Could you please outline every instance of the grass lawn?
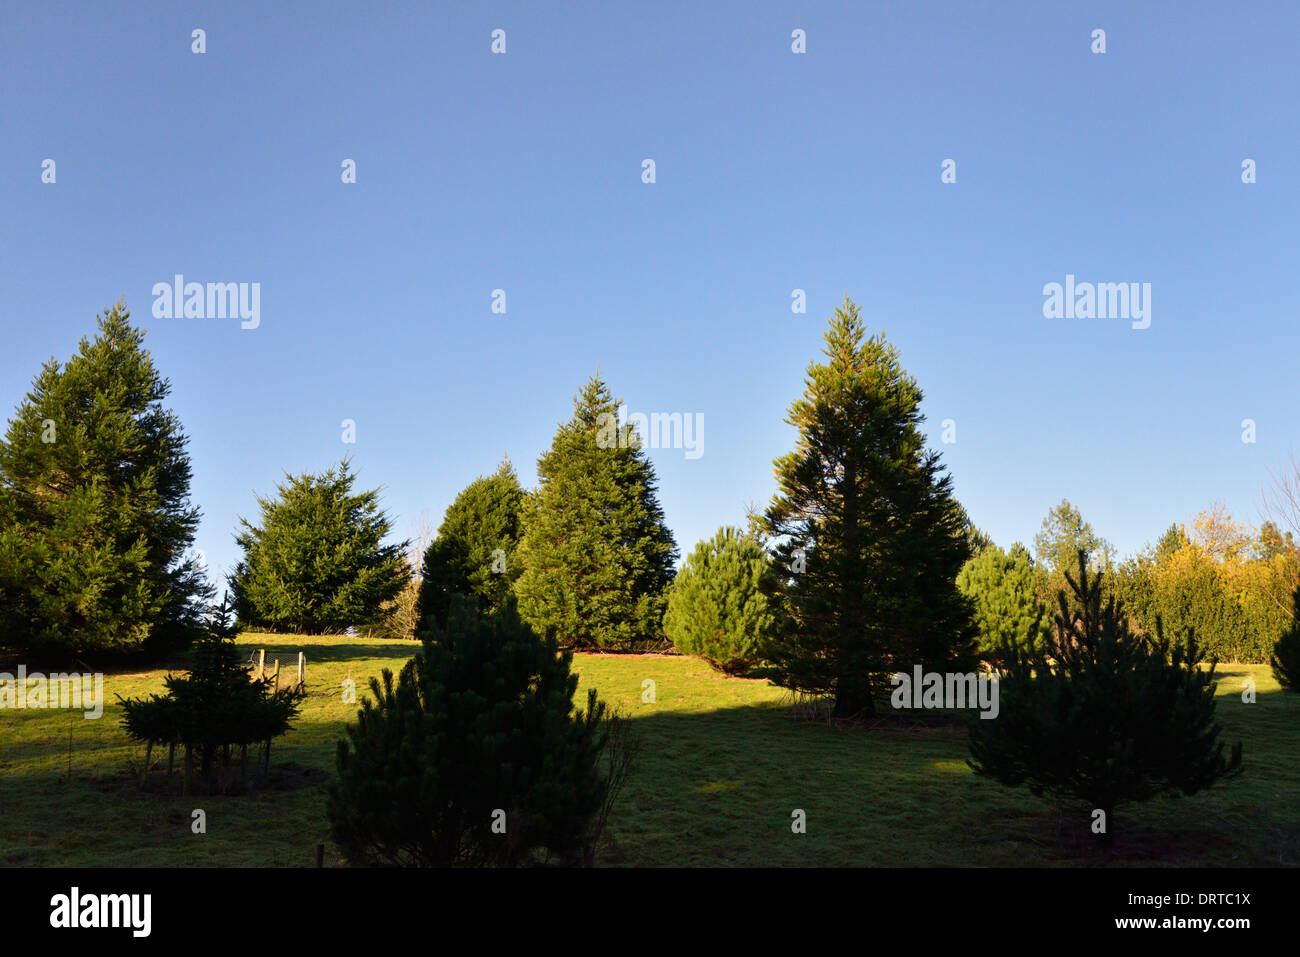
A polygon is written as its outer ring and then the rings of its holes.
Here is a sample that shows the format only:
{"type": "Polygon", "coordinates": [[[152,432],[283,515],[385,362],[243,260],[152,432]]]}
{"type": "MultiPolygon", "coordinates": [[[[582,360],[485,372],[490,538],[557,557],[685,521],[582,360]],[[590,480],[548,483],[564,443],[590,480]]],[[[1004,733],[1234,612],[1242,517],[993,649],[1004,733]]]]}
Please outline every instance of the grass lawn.
{"type": "MultiPolygon", "coordinates": [[[[966,766],[966,733],[954,728],[841,729],[795,718],[784,692],[761,679],[722,678],[697,659],[672,656],[584,656],[575,659],[584,687],[592,683],[609,702],[631,714],[644,745],[639,765],[614,810],[598,862],[603,865],[804,866],[1078,866],[1104,863],[1090,853],[1087,808],[1068,808],[977,778],[966,766]],[[791,811],[806,811],[807,834],[791,833],[791,811]],[[656,702],[641,702],[643,680],[655,681],[656,702]]],[[[144,756],[121,732],[116,698],[161,690],[165,669],[106,676],[104,718],[88,721],[78,711],[0,710],[0,866],[313,866],[317,843],[326,842],[326,865],[343,863],[328,839],[324,797],[339,735],[357,708],[340,700],[344,678],[355,678],[360,694],[385,665],[397,671],[414,649],[413,643],[347,638],[304,638],[247,634],[239,639],[250,653],[261,647],[291,675],[300,649],[307,654],[309,696],[294,730],[273,745],[274,787],[243,797],[183,797],[138,791],[128,769],[144,756]],[[191,833],[191,811],[206,811],[207,834],[191,833]]],[[[1271,866],[1300,864],[1300,695],[1282,694],[1266,666],[1220,665],[1219,714],[1226,740],[1244,742],[1244,776],[1196,797],[1120,809],[1113,866],[1271,866]],[[1240,689],[1248,675],[1257,682],[1258,703],[1243,704],[1240,689]]]]}

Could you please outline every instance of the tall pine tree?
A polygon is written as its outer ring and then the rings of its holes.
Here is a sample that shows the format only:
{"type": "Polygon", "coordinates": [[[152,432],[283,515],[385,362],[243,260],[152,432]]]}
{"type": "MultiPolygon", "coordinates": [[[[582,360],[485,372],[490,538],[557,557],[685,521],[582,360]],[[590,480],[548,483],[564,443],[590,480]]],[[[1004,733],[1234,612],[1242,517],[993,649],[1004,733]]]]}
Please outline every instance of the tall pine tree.
{"type": "Polygon", "coordinates": [[[574,418],[558,428],[551,447],[538,461],[539,487],[528,499],[519,556],[523,570],[515,586],[521,616],[540,633],[554,626],[563,645],[576,649],[628,650],[641,644],[662,639],[666,588],[672,578],[676,547],[657,499],[655,474],[634,428],[617,420],[620,401],[614,399],[605,383],[596,375],[575,399],[574,418]]]}
{"type": "Polygon", "coordinates": [[[796,450],[774,461],[778,490],[764,518],[764,531],[780,541],[775,554],[783,572],[787,626],[767,656],[779,666],[779,683],[799,692],[835,697],[834,715],[847,718],[874,711],[873,697],[888,689],[890,674],[919,664],[928,670],[966,670],[974,665],[971,609],[954,582],[969,553],[965,513],[952,495],[951,478],[942,468],[937,452],[926,451],[920,427],[922,391],[900,366],[896,350],[880,335],[867,337],[858,307],[847,298],[831,319],[824,337],[826,362],[809,364],[804,396],[793,403],[787,421],[799,430],[796,450]]]}
{"type": "Polygon", "coordinates": [[[154,653],[185,644],[201,632],[203,603],[213,592],[195,557],[187,555],[200,519],[189,500],[191,469],[180,421],[161,404],[171,389],[142,345],[144,333],[129,323],[129,312],[122,301],[100,316],[95,340],[82,339],[78,352],[63,366],[51,358],[10,422],[0,449],[0,642],[30,652],[93,654],[154,653]]]}

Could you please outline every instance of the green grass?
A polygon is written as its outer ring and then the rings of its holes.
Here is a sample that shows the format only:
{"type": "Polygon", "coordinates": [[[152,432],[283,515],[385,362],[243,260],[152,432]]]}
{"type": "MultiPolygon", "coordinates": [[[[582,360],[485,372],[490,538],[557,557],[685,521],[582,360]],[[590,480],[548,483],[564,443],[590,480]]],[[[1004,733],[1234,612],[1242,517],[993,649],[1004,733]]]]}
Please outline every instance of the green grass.
{"type": "MultiPolygon", "coordinates": [[[[966,767],[966,733],[948,727],[845,729],[796,718],[784,692],[764,680],[720,677],[697,659],[672,656],[586,656],[574,661],[583,681],[632,717],[643,744],[640,763],[613,812],[599,861],[602,865],[895,866],[1077,866],[1104,863],[1092,854],[1086,808],[1067,808],[979,778],[966,767]],[[791,811],[806,811],[807,834],[791,833],[791,811]],[[655,680],[656,702],[642,703],[643,680],[655,680]]],[[[410,643],[348,638],[242,635],[240,644],[280,658],[284,676],[293,672],[299,648],[307,653],[309,696],[294,729],[274,744],[278,787],[241,797],[190,797],[138,791],[128,769],[144,757],[122,734],[116,698],[161,690],[165,669],[108,675],[104,718],[88,722],[78,713],[43,710],[0,710],[0,866],[312,866],[317,843],[327,843],[326,864],[343,863],[328,840],[324,798],[339,735],[357,709],[341,702],[342,681],[353,676],[361,693],[385,665],[397,671],[415,647],[410,643]],[[207,814],[207,834],[191,834],[191,811],[199,807],[207,814]]],[[[1274,866],[1300,863],[1300,695],[1282,694],[1265,665],[1220,666],[1219,713],[1226,741],[1243,741],[1246,772],[1241,778],[1197,796],[1121,809],[1113,865],[1199,866],[1274,866]],[[1248,675],[1257,682],[1258,703],[1243,704],[1240,687],[1248,675]]]]}

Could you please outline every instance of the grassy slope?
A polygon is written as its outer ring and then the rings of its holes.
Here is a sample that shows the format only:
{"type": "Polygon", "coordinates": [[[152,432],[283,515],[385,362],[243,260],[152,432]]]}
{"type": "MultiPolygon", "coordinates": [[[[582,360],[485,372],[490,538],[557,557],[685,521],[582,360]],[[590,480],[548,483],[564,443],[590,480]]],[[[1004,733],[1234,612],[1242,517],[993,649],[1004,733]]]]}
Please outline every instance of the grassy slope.
{"type": "MultiPolygon", "coordinates": [[[[721,678],[696,659],[663,656],[579,656],[575,665],[606,699],[634,715],[644,746],[641,763],[614,810],[601,863],[609,865],[740,865],[1009,866],[1096,863],[1082,848],[1088,841],[1086,809],[1067,809],[977,778],[966,767],[965,734],[951,730],[841,730],[793,719],[781,691],[765,681],[721,678]],[[789,827],[794,807],[807,811],[807,834],[795,836],[789,827]],[[657,702],[641,703],[642,680],[656,681],[657,702]]],[[[123,738],[115,698],[160,690],[164,670],[107,676],[105,716],[97,722],[59,711],[0,711],[0,864],[34,866],[216,865],[310,866],[318,843],[327,841],[327,863],[341,863],[328,841],[323,780],[332,771],[336,739],[356,708],[340,701],[342,681],[351,674],[362,692],[383,666],[398,670],[414,646],[376,640],[244,635],[241,644],[281,658],[283,674],[292,672],[299,647],[307,652],[310,697],[295,729],[276,743],[272,764],[287,765],[284,788],[241,798],[164,796],[133,790],[125,769],[144,755],[123,738]],[[207,834],[190,833],[191,809],[207,811],[207,834]]],[[[1121,811],[1116,864],[1255,866],[1300,863],[1300,695],[1282,695],[1265,666],[1221,666],[1219,715],[1228,741],[1243,740],[1247,770],[1242,778],[1205,794],[1121,811]],[[1259,685],[1258,704],[1242,704],[1239,691],[1247,674],[1259,685]]]]}

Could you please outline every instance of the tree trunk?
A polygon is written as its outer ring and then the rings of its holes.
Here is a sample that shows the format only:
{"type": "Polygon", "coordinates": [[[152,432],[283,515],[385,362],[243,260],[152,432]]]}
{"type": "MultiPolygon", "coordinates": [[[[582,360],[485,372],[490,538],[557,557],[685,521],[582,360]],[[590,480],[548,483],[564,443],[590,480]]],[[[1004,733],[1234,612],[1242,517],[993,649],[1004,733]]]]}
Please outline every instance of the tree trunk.
{"type": "Polygon", "coordinates": [[[864,682],[841,678],[837,684],[834,708],[832,713],[833,717],[847,719],[872,716],[875,712],[873,699],[868,685],[864,682]]]}
{"type": "Polygon", "coordinates": [[[141,780],[140,785],[142,789],[146,786],[153,745],[153,740],[147,742],[144,764],[141,774],[141,780]]]}
{"type": "Polygon", "coordinates": [[[836,697],[832,717],[850,719],[874,714],[874,706],[869,684],[846,672],[853,670],[856,646],[864,640],[859,602],[849,587],[860,565],[861,545],[857,470],[851,460],[845,464],[841,487],[842,498],[843,552],[839,560],[845,573],[839,582],[840,598],[837,620],[838,630],[836,697]]]}

